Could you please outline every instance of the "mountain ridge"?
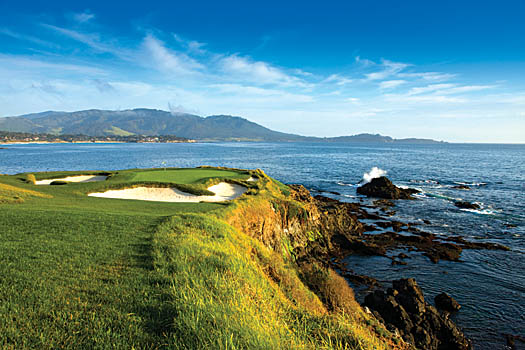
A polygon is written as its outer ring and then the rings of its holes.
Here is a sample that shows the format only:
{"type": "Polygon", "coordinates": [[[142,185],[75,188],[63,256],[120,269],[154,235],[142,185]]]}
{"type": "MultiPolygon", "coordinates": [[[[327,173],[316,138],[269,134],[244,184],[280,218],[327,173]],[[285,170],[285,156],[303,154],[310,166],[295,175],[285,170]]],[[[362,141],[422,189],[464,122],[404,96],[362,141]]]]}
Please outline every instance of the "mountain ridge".
{"type": "Polygon", "coordinates": [[[151,136],[170,135],[203,141],[238,141],[273,142],[325,142],[364,143],[368,142],[383,143],[442,143],[443,141],[416,138],[396,139],[378,134],[369,134],[365,133],[351,136],[325,137],[304,136],[290,133],[286,133],[272,130],[242,117],[226,115],[212,115],[204,117],[187,113],[173,113],[156,109],[138,108],[118,111],[92,109],[73,112],[49,111],[9,117],[0,117],[0,130],[5,131],[18,132],[59,134],[81,134],[91,136],[126,135],[146,135],[151,136]]]}

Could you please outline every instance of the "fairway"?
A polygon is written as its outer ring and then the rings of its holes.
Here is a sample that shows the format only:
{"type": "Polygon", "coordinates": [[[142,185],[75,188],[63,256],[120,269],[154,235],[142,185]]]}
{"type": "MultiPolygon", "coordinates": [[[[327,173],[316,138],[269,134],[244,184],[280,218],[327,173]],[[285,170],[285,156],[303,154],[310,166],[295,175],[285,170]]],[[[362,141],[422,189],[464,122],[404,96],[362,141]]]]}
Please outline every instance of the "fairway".
{"type": "Polygon", "coordinates": [[[190,184],[204,181],[211,178],[224,178],[244,180],[248,179],[250,175],[245,172],[234,171],[203,168],[197,169],[174,169],[145,171],[137,172],[133,178],[134,181],[148,181],[171,182],[182,184],[190,184]]]}
{"type": "MultiPolygon", "coordinates": [[[[302,204],[291,199],[289,187],[270,178],[261,171],[208,168],[191,169],[136,169],[107,172],[54,172],[0,176],[0,320],[0,349],[297,349],[387,349],[377,337],[351,295],[345,282],[337,290],[338,295],[349,295],[345,309],[329,311],[318,296],[304,284],[290,250],[275,251],[230,223],[227,218],[254,219],[285,214],[277,220],[293,220],[295,214],[304,219],[302,204]],[[89,193],[142,186],[159,190],[182,186],[183,190],[197,193],[223,185],[227,180],[247,190],[237,199],[221,203],[175,203],[89,197],[89,193]],[[35,180],[90,174],[108,176],[105,181],[42,186],[35,185],[35,180]]],[[[317,278],[334,283],[333,274],[326,273],[317,278]]],[[[281,238],[289,246],[289,237],[281,238]]]]}

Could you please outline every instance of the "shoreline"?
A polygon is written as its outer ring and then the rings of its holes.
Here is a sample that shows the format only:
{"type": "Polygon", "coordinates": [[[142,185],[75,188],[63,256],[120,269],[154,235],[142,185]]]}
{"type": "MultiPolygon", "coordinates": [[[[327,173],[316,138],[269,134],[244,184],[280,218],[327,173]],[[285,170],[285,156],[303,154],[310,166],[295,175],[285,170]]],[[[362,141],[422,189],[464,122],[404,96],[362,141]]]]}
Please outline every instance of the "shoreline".
{"type": "Polygon", "coordinates": [[[177,143],[198,143],[198,140],[191,140],[187,141],[177,141],[155,142],[150,142],[146,141],[142,142],[138,142],[116,141],[74,141],[70,142],[66,141],[22,141],[4,142],[0,142],[0,145],[16,145],[39,144],[86,144],[101,143],[132,144],[137,144],[141,143],[154,144],[177,143]]]}

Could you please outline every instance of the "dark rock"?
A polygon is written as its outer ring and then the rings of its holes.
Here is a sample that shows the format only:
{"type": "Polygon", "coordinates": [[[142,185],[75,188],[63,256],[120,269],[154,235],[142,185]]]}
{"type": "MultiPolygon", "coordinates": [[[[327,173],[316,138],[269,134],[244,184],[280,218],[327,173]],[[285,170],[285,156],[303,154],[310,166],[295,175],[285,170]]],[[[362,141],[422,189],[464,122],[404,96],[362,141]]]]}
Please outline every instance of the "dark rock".
{"type": "Polygon", "coordinates": [[[469,190],[472,189],[469,186],[465,185],[456,185],[454,186],[451,187],[455,189],[469,190]]]}
{"type": "Polygon", "coordinates": [[[372,179],[372,181],[362,186],[357,188],[357,193],[370,197],[374,197],[386,199],[414,199],[411,195],[420,191],[413,189],[402,189],[396,186],[386,177],[382,176],[382,177],[372,179]]]}
{"type": "Polygon", "coordinates": [[[458,311],[461,307],[459,303],[453,298],[446,293],[444,292],[436,296],[434,300],[437,308],[444,311],[453,312],[458,311]]]}
{"type": "Polygon", "coordinates": [[[437,309],[426,303],[422,292],[414,279],[402,279],[393,281],[393,288],[388,288],[387,293],[377,290],[365,297],[364,305],[370,308],[374,315],[378,314],[380,319],[387,323],[387,328],[395,327],[404,340],[412,344],[418,349],[439,350],[445,349],[454,350],[467,350],[472,348],[470,341],[466,338],[458,327],[445,315],[440,314],[437,309]]]}
{"type": "Polygon", "coordinates": [[[391,263],[392,266],[397,265],[407,265],[407,263],[403,261],[400,261],[393,259],[391,263]]]}
{"type": "Polygon", "coordinates": [[[378,227],[374,226],[375,225],[365,224],[364,227],[364,231],[367,232],[374,231],[378,230],[378,227]]]}
{"type": "Polygon", "coordinates": [[[401,253],[396,256],[400,259],[408,259],[411,257],[409,256],[408,255],[404,253],[401,253]]]}
{"type": "Polygon", "coordinates": [[[402,227],[406,226],[405,225],[404,223],[397,221],[393,221],[391,222],[393,230],[396,232],[397,232],[401,231],[402,227]]]}
{"type": "Polygon", "coordinates": [[[464,209],[479,209],[480,207],[478,204],[472,203],[465,201],[456,201],[454,204],[456,207],[464,209]]]}
{"type": "Polygon", "coordinates": [[[391,201],[387,199],[382,199],[373,201],[374,206],[385,207],[391,207],[396,205],[391,201]]]}

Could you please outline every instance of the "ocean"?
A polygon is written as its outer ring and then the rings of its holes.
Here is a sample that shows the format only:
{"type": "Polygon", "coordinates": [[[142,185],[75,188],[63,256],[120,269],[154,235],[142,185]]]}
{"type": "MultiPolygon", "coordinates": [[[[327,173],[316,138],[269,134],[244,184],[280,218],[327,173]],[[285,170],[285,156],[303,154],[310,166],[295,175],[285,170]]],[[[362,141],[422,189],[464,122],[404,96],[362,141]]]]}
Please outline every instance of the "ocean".
{"type": "MultiPolygon", "coordinates": [[[[414,277],[422,288],[429,303],[442,291],[449,292],[463,307],[453,318],[456,322],[473,341],[475,349],[506,349],[504,334],[525,335],[525,145],[477,144],[437,144],[427,145],[373,144],[299,143],[182,143],[178,144],[24,144],[2,146],[8,149],[0,149],[0,173],[11,174],[27,172],[66,170],[111,170],[133,168],[163,167],[163,162],[169,167],[222,166],[253,169],[261,168],[269,175],[286,183],[302,184],[316,194],[327,195],[327,191],[340,193],[328,195],[343,201],[368,203],[372,201],[356,194],[357,185],[373,167],[381,168],[396,185],[416,188],[422,191],[417,201],[396,201],[394,220],[420,223],[422,230],[445,236],[460,235],[470,240],[497,243],[510,247],[511,251],[464,250],[460,262],[441,261],[435,265],[422,255],[415,254],[406,266],[391,266],[391,260],[383,257],[350,256],[345,260],[348,267],[358,273],[374,277],[387,287],[393,279],[414,277]],[[479,210],[463,210],[454,206],[453,202],[460,199],[479,204],[479,210]],[[470,191],[452,188],[460,183],[471,187],[470,191]]],[[[356,287],[357,298],[362,298],[365,292],[356,287]]]]}

